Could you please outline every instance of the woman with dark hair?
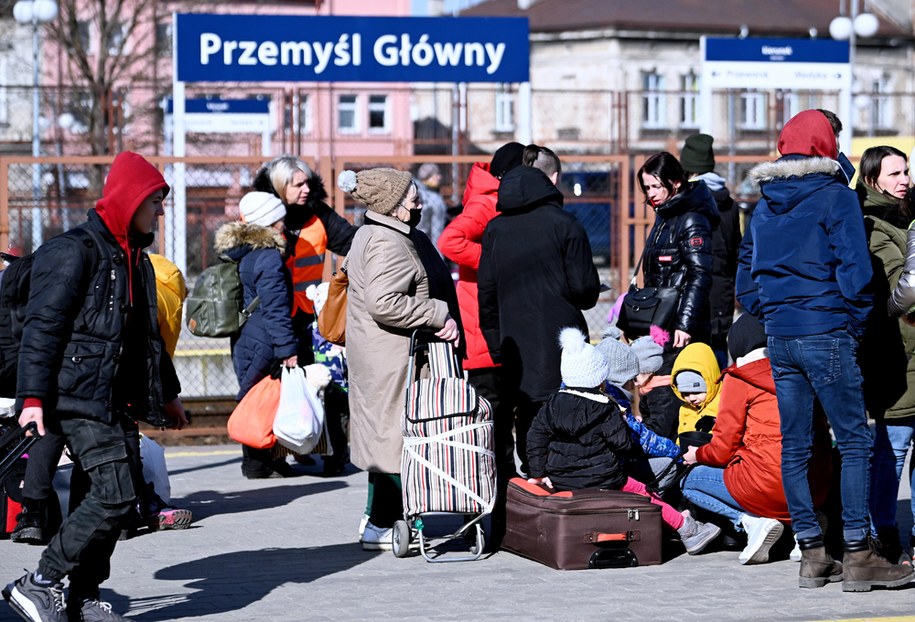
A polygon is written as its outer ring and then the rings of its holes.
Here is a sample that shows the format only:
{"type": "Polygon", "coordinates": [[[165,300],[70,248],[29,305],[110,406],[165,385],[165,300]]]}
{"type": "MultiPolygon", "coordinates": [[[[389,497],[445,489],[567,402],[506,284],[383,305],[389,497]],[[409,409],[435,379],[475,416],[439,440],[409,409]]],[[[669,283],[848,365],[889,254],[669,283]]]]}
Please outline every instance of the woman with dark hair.
{"type": "Polygon", "coordinates": [[[862,155],[856,191],[861,202],[873,271],[874,304],[859,350],[865,400],[869,415],[876,420],[871,474],[870,499],[871,522],[876,529],[883,555],[893,564],[911,558],[911,548],[901,549],[896,521],[897,494],[907,452],[912,445],[915,422],[915,356],[915,327],[889,316],[887,303],[905,271],[907,232],[912,216],[906,196],[909,189],[909,172],[905,153],[893,147],[884,145],[868,148],[862,155]]]}
{"type": "MultiPolygon", "coordinates": [[[[664,364],[658,374],[669,374],[679,351],[691,342],[709,343],[710,335],[710,310],[709,295],[712,278],[712,232],[719,223],[719,214],[714,197],[703,181],[689,182],[680,162],[669,152],[661,152],[650,157],[638,171],[637,180],[647,202],[655,210],[656,218],[645,244],[641,263],[645,287],[673,287],[679,290],[678,306],[670,325],[661,327],[671,333],[671,340],[665,348],[664,364]]],[[[645,395],[640,406],[640,411],[650,429],[661,435],[673,438],[676,432],[679,402],[670,387],[663,386],[645,395]]]]}

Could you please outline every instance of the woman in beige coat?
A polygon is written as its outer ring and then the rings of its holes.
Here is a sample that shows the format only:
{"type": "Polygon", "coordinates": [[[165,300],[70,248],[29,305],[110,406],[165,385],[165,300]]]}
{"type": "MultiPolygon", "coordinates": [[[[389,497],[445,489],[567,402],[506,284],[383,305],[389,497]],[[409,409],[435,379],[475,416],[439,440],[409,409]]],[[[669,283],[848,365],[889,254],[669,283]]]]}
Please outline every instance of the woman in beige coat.
{"type": "Polygon", "coordinates": [[[346,333],[349,380],[351,462],[369,473],[370,484],[374,487],[368,521],[360,540],[365,550],[390,550],[393,523],[403,517],[400,468],[403,443],[401,422],[408,382],[407,371],[410,335],[416,329],[430,329],[438,338],[458,343],[460,335],[456,297],[450,272],[425,234],[415,228],[421,216],[422,205],[409,173],[387,168],[377,168],[358,172],[345,171],[339,176],[338,185],[367,207],[365,222],[355,235],[345,266],[349,278],[346,333]]]}

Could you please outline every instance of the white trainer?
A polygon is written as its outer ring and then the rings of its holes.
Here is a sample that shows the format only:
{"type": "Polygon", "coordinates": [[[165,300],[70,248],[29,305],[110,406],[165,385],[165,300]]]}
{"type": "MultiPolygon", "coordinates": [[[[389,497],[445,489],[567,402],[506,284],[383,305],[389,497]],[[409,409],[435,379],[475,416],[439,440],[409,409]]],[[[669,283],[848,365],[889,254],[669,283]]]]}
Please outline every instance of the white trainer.
{"type": "Polygon", "coordinates": [[[747,545],[738,557],[738,561],[744,565],[764,563],[768,561],[770,549],[783,533],[784,527],[782,523],[774,519],[750,516],[745,514],[741,516],[741,523],[747,533],[747,545]]]}
{"type": "Polygon", "coordinates": [[[388,551],[392,550],[393,528],[384,528],[378,527],[368,521],[362,536],[360,540],[363,550],[376,551],[388,551]]]}

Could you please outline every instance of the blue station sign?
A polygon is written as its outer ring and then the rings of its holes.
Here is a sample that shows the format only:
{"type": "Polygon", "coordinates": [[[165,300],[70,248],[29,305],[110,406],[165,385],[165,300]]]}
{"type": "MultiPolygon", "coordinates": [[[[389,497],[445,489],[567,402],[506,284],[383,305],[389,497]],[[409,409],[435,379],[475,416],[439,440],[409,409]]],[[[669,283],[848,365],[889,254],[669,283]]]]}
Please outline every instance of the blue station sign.
{"type": "Polygon", "coordinates": [[[195,13],[175,15],[174,28],[175,35],[176,79],[184,82],[271,81],[404,82],[525,82],[529,80],[529,26],[526,18],[489,17],[482,18],[360,17],[265,15],[224,15],[195,13]]]}
{"type": "Polygon", "coordinates": [[[849,45],[847,41],[819,39],[719,38],[708,37],[705,44],[705,60],[713,62],[719,61],[736,62],[780,62],[803,63],[849,63],[849,45]]]}

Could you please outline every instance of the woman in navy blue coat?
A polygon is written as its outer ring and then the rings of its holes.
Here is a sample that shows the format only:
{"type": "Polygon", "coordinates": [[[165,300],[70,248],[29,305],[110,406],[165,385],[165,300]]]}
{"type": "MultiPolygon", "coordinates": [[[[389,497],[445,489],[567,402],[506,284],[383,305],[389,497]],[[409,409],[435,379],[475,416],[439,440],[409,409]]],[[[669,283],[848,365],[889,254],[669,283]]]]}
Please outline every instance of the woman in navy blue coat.
{"type": "MultiPolygon", "coordinates": [[[[297,342],[292,330],[291,309],[291,279],[284,261],[285,242],[281,232],[286,211],[280,199],[268,193],[250,192],[243,197],[239,205],[242,221],[225,224],[216,232],[215,249],[220,256],[225,255],[238,264],[243,288],[244,304],[247,308],[257,296],[261,301],[251,316],[231,342],[232,358],[239,385],[237,399],[241,400],[251,388],[270,373],[272,367],[279,361],[289,368],[297,365],[297,342]]],[[[276,473],[282,475],[285,464],[275,461],[272,449],[259,449],[243,446],[242,472],[249,479],[268,478],[276,473]]]]}

